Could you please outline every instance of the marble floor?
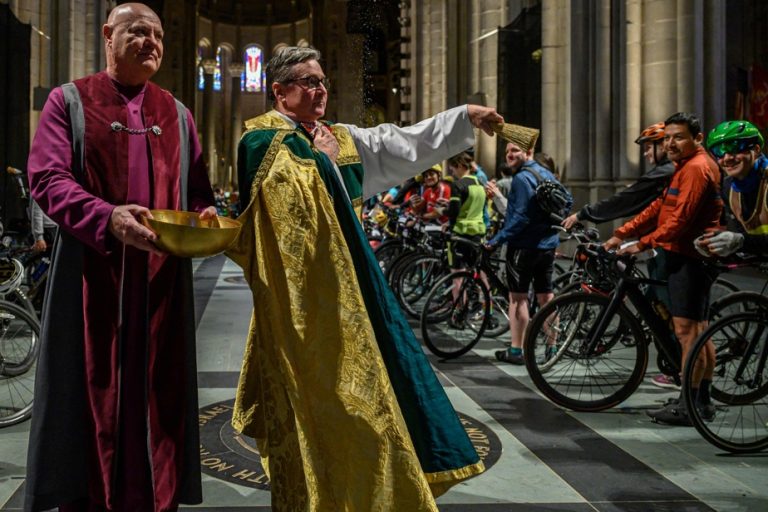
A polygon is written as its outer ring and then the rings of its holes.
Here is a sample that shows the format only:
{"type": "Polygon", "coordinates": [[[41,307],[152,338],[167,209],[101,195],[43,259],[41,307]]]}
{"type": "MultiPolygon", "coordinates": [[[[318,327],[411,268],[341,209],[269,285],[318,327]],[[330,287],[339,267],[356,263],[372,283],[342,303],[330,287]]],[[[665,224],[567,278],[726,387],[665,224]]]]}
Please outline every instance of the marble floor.
{"type": "MultiPolygon", "coordinates": [[[[459,485],[437,500],[441,512],[559,511],[768,511],[768,453],[739,456],[727,455],[703,440],[693,428],[667,427],[651,423],[644,412],[676,394],[654,387],[648,378],[623,406],[600,413],[576,413],[558,408],[537,393],[523,368],[495,362],[493,351],[501,346],[500,340],[483,340],[472,353],[448,362],[431,359],[437,373],[488,470],[484,474],[459,485]]],[[[233,432],[228,422],[251,311],[251,296],[238,268],[221,256],[195,262],[195,283],[198,335],[199,391],[204,504],[189,509],[213,511],[269,510],[270,498],[266,479],[251,441],[233,432]]],[[[0,431],[0,510],[21,510],[29,421],[0,431]]],[[[757,277],[735,277],[741,289],[762,285],[757,277]]]]}

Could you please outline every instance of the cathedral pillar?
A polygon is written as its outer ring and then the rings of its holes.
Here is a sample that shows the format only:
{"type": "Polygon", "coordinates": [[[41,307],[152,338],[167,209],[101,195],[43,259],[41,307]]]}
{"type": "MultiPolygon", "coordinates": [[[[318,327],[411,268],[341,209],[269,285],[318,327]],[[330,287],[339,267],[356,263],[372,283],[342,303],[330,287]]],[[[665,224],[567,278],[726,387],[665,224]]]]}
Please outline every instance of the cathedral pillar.
{"type": "Polygon", "coordinates": [[[229,162],[226,180],[224,184],[227,187],[235,187],[237,180],[236,166],[237,150],[242,131],[242,122],[241,101],[242,97],[241,84],[241,77],[244,70],[244,65],[240,63],[230,63],[229,67],[229,71],[231,79],[231,105],[230,128],[230,140],[228,146],[227,162],[229,162]]]}
{"type": "Polygon", "coordinates": [[[202,151],[208,165],[209,178],[212,184],[221,185],[216,183],[217,171],[217,162],[215,144],[215,130],[214,109],[213,86],[213,78],[216,68],[216,59],[204,59],[202,63],[204,74],[203,111],[202,151]]]}

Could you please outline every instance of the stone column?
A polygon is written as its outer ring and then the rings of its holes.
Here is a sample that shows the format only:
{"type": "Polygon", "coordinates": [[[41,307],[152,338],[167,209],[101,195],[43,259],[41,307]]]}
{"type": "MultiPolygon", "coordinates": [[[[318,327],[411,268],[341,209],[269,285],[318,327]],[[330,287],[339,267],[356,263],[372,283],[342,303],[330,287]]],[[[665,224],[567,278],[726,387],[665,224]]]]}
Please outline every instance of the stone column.
{"type": "Polygon", "coordinates": [[[680,110],[683,106],[678,104],[677,89],[678,91],[676,54],[677,42],[676,32],[677,28],[677,11],[675,2],[658,1],[656,2],[642,2],[642,58],[641,71],[642,111],[641,115],[642,125],[635,128],[639,131],[649,124],[665,119],[671,114],[680,110]]]}
{"type": "Polygon", "coordinates": [[[628,0],[626,7],[627,32],[626,37],[627,41],[625,66],[626,72],[626,125],[623,140],[624,144],[627,148],[627,160],[631,169],[635,169],[638,175],[642,173],[644,160],[641,156],[641,148],[633,143],[641,129],[657,121],[649,119],[644,119],[642,115],[643,96],[642,91],[642,62],[643,56],[642,41],[642,0],[628,0]]]}
{"type": "Polygon", "coordinates": [[[676,18],[677,68],[677,103],[679,110],[694,113],[700,116],[703,105],[703,89],[700,84],[704,82],[703,65],[701,57],[701,50],[703,43],[702,23],[703,13],[700,3],[693,0],[678,0],[676,18]]]}
{"type": "Polygon", "coordinates": [[[612,46],[610,0],[600,0],[595,7],[592,18],[593,24],[590,31],[594,34],[593,44],[594,52],[592,57],[594,68],[590,94],[592,107],[590,114],[590,142],[594,150],[592,191],[597,188],[599,196],[600,187],[605,189],[603,193],[613,195],[613,162],[611,157],[616,148],[613,143],[615,132],[611,116],[612,109],[616,105],[614,96],[618,91],[612,89],[612,64],[611,60],[612,52],[616,51],[612,46]]]}
{"type": "Polygon", "coordinates": [[[571,71],[569,54],[570,24],[570,3],[566,0],[544,0],[542,4],[542,131],[541,136],[542,150],[551,155],[560,168],[569,186],[577,186],[580,180],[588,186],[587,175],[576,175],[572,172],[568,158],[571,151],[571,134],[569,129],[570,109],[570,77],[571,71]]]}
{"type": "Polygon", "coordinates": [[[216,59],[203,59],[202,64],[204,72],[203,111],[202,149],[204,157],[207,161],[209,177],[212,185],[215,184],[217,175],[217,162],[215,146],[215,132],[213,86],[213,78],[216,68],[216,59]]]}
{"type": "Polygon", "coordinates": [[[579,70],[571,75],[566,115],[570,137],[569,159],[567,169],[567,181],[574,196],[575,208],[591,201],[591,190],[590,183],[594,166],[592,142],[594,118],[591,114],[594,106],[590,104],[591,96],[591,82],[589,77],[595,74],[593,59],[593,45],[590,39],[590,21],[595,13],[582,1],[570,5],[570,55],[568,56],[572,69],[579,70]]]}
{"type": "Polygon", "coordinates": [[[179,6],[176,6],[184,9],[182,17],[181,38],[183,42],[181,49],[181,61],[180,66],[181,78],[180,82],[181,86],[181,99],[186,105],[190,106],[195,104],[196,96],[198,71],[196,62],[198,45],[197,34],[197,5],[196,0],[183,0],[179,6]],[[189,76],[194,76],[195,80],[188,80],[189,76]]]}
{"type": "Polygon", "coordinates": [[[244,64],[232,62],[229,66],[229,71],[231,79],[231,92],[230,141],[227,160],[230,164],[227,170],[226,182],[223,184],[229,187],[236,187],[237,183],[236,163],[237,157],[237,150],[242,131],[242,122],[241,101],[242,97],[241,84],[241,76],[244,70],[244,64]]]}
{"type": "Polygon", "coordinates": [[[705,14],[704,21],[704,31],[707,35],[704,39],[704,45],[703,52],[707,57],[704,61],[706,79],[703,84],[705,102],[701,113],[703,125],[709,128],[724,120],[726,115],[726,87],[724,70],[728,69],[726,61],[726,3],[721,0],[706,0],[704,10],[705,14]]]}

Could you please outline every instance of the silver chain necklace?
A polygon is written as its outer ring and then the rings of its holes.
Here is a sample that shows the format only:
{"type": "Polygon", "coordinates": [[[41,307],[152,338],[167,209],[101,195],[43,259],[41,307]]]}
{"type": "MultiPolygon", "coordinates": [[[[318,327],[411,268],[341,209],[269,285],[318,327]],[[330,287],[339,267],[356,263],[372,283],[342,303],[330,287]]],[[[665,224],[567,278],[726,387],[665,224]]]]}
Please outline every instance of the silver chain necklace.
{"type": "Polygon", "coordinates": [[[117,121],[111,123],[110,127],[114,132],[124,131],[129,134],[134,135],[141,135],[151,132],[158,136],[162,134],[162,130],[158,125],[154,125],[148,128],[136,129],[130,128],[117,121]]]}

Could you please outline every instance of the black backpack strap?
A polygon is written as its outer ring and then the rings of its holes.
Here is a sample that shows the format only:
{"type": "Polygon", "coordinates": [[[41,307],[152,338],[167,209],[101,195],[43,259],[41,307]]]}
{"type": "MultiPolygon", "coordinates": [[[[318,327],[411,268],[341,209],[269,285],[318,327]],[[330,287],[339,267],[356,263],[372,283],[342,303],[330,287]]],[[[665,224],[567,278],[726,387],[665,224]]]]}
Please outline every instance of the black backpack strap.
{"type": "Polygon", "coordinates": [[[537,184],[540,184],[545,181],[551,181],[542,177],[542,175],[531,166],[524,166],[523,169],[531,173],[535,178],[537,182],[537,184]]]}

